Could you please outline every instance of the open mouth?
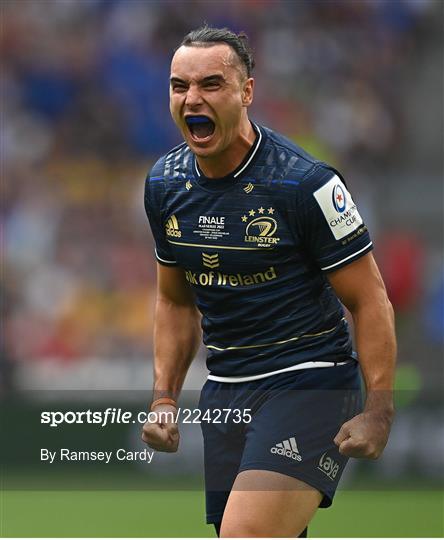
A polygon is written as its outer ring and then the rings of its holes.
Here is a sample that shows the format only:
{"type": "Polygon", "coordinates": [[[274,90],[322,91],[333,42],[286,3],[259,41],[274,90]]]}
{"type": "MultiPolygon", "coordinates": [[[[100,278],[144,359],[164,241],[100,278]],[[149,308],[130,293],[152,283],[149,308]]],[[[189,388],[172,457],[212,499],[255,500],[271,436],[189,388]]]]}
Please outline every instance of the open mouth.
{"type": "Polygon", "coordinates": [[[187,116],[185,120],[190,132],[193,139],[197,142],[204,142],[210,139],[214,133],[215,129],[215,125],[213,121],[209,118],[205,116],[201,115],[194,115],[192,116],[187,116]]]}

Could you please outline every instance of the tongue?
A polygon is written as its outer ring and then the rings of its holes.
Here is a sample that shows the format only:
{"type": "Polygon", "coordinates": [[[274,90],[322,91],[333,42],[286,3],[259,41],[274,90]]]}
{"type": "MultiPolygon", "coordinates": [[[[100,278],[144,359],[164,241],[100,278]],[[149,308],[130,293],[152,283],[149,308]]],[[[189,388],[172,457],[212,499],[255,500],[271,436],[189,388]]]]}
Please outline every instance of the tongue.
{"type": "Polygon", "coordinates": [[[194,136],[202,139],[207,137],[211,135],[213,131],[213,126],[211,122],[205,122],[203,123],[196,123],[191,126],[191,129],[194,136]]]}

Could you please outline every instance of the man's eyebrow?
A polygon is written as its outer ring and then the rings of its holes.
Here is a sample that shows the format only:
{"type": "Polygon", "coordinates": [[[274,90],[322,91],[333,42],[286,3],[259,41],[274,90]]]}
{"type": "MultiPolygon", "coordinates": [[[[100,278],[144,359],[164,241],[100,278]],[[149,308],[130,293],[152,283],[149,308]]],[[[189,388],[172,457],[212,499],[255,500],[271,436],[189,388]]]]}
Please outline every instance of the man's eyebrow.
{"type": "Polygon", "coordinates": [[[223,82],[225,79],[222,75],[218,74],[213,74],[215,75],[210,75],[202,79],[201,82],[205,83],[206,82],[213,82],[211,81],[223,82]]]}
{"type": "MultiPolygon", "coordinates": [[[[224,75],[217,74],[213,74],[208,76],[207,76],[198,81],[201,85],[201,83],[216,82],[222,82],[226,79],[222,76],[224,75]]],[[[172,84],[176,83],[181,84],[188,84],[188,82],[178,77],[174,76],[173,75],[170,79],[170,83],[172,84]]]]}
{"type": "Polygon", "coordinates": [[[186,81],[183,80],[178,77],[174,77],[174,76],[170,78],[170,83],[179,83],[186,84],[186,81]]]}

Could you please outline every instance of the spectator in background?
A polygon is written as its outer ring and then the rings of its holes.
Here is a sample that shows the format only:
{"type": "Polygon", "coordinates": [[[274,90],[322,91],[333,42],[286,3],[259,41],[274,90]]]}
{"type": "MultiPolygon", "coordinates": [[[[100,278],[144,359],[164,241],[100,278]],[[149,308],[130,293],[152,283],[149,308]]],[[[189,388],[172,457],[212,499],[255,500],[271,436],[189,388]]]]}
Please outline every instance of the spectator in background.
{"type": "MultiPolygon", "coordinates": [[[[150,347],[149,316],[145,307],[153,294],[153,270],[148,256],[144,221],[127,226],[149,161],[179,141],[172,122],[167,122],[166,76],[170,52],[188,27],[206,21],[248,31],[254,40],[259,61],[258,77],[264,82],[256,96],[258,120],[288,134],[319,155],[343,168],[368,164],[375,170],[373,190],[380,193],[379,178],[399,160],[399,149],[404,149],[409,110],[398,101],[409,90],[402,83],[413,68],[408,52],[416,49],[420,39],[432,46],[435,33],[426,29],[435,20],[433,1],[297,2],[252,2],[142,2],[129,0],[66,2],[28,2],[2,1],[2,111],[1,158],[4,179],[1,220],[4,230],[6,264],[19,292],[6,316],[5,335],[11,358],[27,360],[50,356],[72,360],[101,355],[135,358],[150,347]],[[122,315],[112,317],[117,305],[122,315]],[[132,300],[123,301],[117,290],[132,300]]],[[[7,295],[13,285],[9,278],[4,285],[7,295]]],[[[403,150],[404,162],[415,156],[403,150]]]]}

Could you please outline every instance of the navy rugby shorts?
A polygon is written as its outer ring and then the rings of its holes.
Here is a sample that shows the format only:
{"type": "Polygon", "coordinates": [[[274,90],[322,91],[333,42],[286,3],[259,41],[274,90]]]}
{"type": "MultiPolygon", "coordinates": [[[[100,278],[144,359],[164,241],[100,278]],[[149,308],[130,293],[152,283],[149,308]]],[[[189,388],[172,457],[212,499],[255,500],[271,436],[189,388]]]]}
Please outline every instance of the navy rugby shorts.
{"type": "Polygon", "coordinates": [[[361,411],[361,387],[358,363],[353,360],[343,365],[295,371],[270,376],[260,380],[238,383],[216,382],[208,379],[202,390],[199,405],[202,416],[218,421],[201,421],[204,441],[205,475],[207,524],[221,521],[227,500],[235,479],[239,472],[247,470],[262,470],[273,471],[296,478],[317,489],[324,495],[320,507],[327,507],[331,505],[339,481],[348,459],[340,454],[333,440],[343,423],[361,411]]]}

